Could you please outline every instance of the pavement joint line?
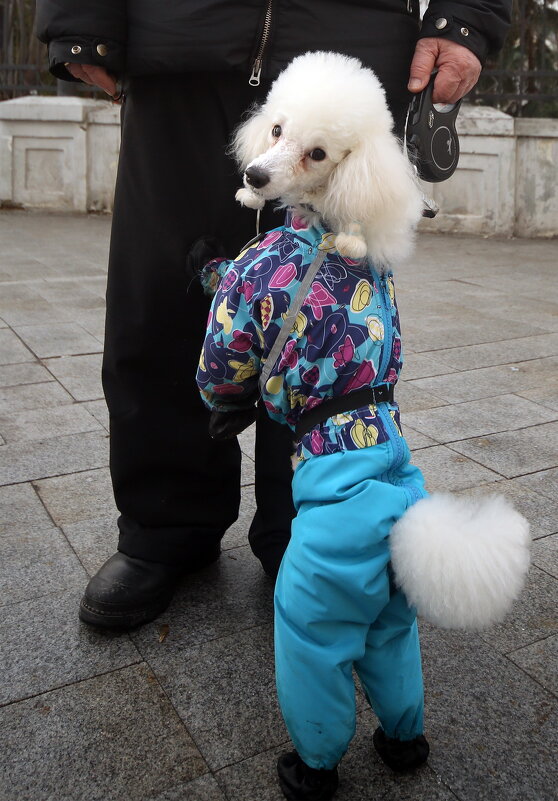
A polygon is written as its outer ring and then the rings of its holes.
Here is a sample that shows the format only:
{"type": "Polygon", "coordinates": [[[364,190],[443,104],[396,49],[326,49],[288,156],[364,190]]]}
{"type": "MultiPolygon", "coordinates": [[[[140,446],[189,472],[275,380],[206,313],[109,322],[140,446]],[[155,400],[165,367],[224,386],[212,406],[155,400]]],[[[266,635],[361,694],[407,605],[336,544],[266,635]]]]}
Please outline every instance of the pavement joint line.
{"type": "Polygon", "coordinates": [[[72,687],[97,678],[125,670],[134,665],[138,665],[145,664],[145,660],[141,657],[139,660],[105,671],[71,682],[67,682],[28,696],[24,696],[4,703],[0,703],[0,709],[6,708],[14,704],[31,700],[34,698],[39,698],[52,692],[68,687],[72,687]]]}
{"type": "MultiPolygon", "coordinates": [[[[445,345],[441,347],[433,347],[423,350],[418,349],[414,345],[414,350],[408,352],[416,354],[426,354],[430,352],[437,352],[441,350],[458,350],[466,348],[472,348],[487,345],[495,344],[499,342],[512,342],[521,339],[527,339],[541,337],[546,337],[553,333],[558,333],[555,331],[549,331],[541,328],[540,333],[536,333],[526,337],[525,335],[513,336],[507,336],[500,339],[488,339],[478,343],[470,343],[458,345],[445,345]]],[[[555,356],[539,357],[532,359],[525,359],[520,361],[530,361],[542,358],[556,358],[555,356]]],[[[468,368],[471,369],[484,369],[482,368],[468,368]]],[[[513,364],[518,362],[509,362],[513,364]]]]}
{"type": "MultiPolygon", "coordinates": [[[[107,464],[93,468],[88,468],[77,470],[73,470],[66,473],[60,473],[42,476],[41,478],[25,479],[18,481],[4,483],[0,483],[0,487],[16,486],[17,485],[29,483],[33,481],[40,481],[53,478],[59,478],[67,476],[76,475],[98,469],[105,469],[109,466],[107,461],[107,464]]],[[[108,438],[108,433],[103,433],[103,438],[108,438]]],[[[89,434],[94,432],[84,432],[89,434]]],[[[106,432],[106,428],[102,430],[106,432]]],[[[50,439],[58,439],[54,437],[50,439]]]]}
{"type": "Polygon", "coordinates": [[[58,528],[62,536],[80,564],[84,571],[86,576],[90,576],[90,574],[81,558],[61,525],[57,524],[52,515],[49,509],[43,500],[39,491],[38,487],[35,482],[42,479],[35,479],[30,481],[30,483],[34,491],[36,496],[56,528],[58,528]]]}

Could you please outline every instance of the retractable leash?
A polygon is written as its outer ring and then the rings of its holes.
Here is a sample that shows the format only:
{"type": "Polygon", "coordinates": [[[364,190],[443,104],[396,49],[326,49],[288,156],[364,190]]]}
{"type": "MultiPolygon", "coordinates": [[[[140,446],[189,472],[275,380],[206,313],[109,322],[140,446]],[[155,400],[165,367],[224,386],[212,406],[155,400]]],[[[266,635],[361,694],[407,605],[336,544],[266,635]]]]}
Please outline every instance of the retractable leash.
{"type": "MultiPolygon", "coordinates": [[[[436,72],[434,72],[424,90],[413,97],[408,109],[405,127],[404,146],[417,175],[423,180],[432,183],[445,181],[455,172],[459,158],[459,140],[455,124],[462,100],[441,106],[432,102],[432,94],[436,72]]],[[[440,209],[434,201],[423,194],[425,205],[423,216],[434,217],[440,209]]]]}

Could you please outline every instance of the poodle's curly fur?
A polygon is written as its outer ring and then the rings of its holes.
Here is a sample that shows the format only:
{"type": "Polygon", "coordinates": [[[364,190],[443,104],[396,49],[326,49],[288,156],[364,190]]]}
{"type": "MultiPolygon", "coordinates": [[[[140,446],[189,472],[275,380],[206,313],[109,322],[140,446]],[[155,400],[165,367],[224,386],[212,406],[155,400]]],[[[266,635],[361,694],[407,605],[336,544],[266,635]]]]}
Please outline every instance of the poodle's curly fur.
{"type": "Polygon", "coordinates": [[[423,201],[414,170],[392,130],[393,124],[382,87],[376,76],[356,59],[330,52],[312,52],[295,58],[274,83],[264,103],[252,110],[236,132],[231,149],[244,173],[244,187],[237,192],[237,199],[246,206],[260,209],[267,200],[279,200],[282,205],[298,207],[299,214],[317,213],[337,236],[337,247],[343,255],[359,258],[366,255],[377,264],[394,264],[412,251],[414,229],[422,213],[423,201]]]}
{"type": "MultiPolygon", "coordinates": [[[[379,79],[356,59],[332,53],[316,52],[297,57],[274,83],[263,106],[254,108],[238,129],[231,149],[244,173],[244,187],[237,192],[237,200],[251,208],[261,208],[267,200],[278,200],[283,206],[294,206],[298,216],[319,215],[336,237],[336,248],[342,255],[354,258],[369,257],[377,266],[391,265],[411,253],[414,230],[424,206],[414,171],[392,130],[393,123],[379,79]]],[[[390,538],[395,581],[425,618],[442,627],[471,629],[482,628],[501,620],[521,590],[529,563],[529,525],[502,497],[474,500],[436,494],[413,505],[393,528],[390,538]]]]}

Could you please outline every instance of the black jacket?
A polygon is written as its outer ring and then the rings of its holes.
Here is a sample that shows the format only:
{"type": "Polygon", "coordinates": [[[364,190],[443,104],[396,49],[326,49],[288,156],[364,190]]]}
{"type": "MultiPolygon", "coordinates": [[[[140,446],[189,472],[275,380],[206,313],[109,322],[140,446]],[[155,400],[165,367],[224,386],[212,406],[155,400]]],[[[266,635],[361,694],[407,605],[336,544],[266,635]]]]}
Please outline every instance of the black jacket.
{"type": "MultiPolygon", "coordinates": [[[[102,65],[114,74],[144,75],[204,70],[239,70],[255,74],[261,66],[263,77],[272,78],[295,56],[307,50],[325,49],[353,54],[368,64],[369,31],[385,25],[408,24],[418,18],[418,0],[242,0],[60,0],[37,0],[37,32],[40,40],[48,44],[50,69],[57,77],[73,80],[63,65],[66,61],[102,65]]],[[[510,22],[511,0],[431,0],[419,36],[443,36],[466,46],[483,61],[489,53],[499,50],[510,22]]]]}

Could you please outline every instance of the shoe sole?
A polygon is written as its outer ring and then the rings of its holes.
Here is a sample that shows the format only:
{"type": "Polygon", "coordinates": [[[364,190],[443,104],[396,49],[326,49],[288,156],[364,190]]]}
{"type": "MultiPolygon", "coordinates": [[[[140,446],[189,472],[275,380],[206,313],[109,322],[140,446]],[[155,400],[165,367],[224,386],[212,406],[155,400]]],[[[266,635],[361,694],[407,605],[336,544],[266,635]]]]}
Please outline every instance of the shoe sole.
{"type": "Polygon", "coordinates": [[[81,599],[79,610],[79,619],[86,624],[97,628],[129,630],[133,629],[152,621],[169,606],[172,599],[173,592],[148,607],[141,609],[117,613],[105,612],[87,604],[85,599],[81,599]]]}

